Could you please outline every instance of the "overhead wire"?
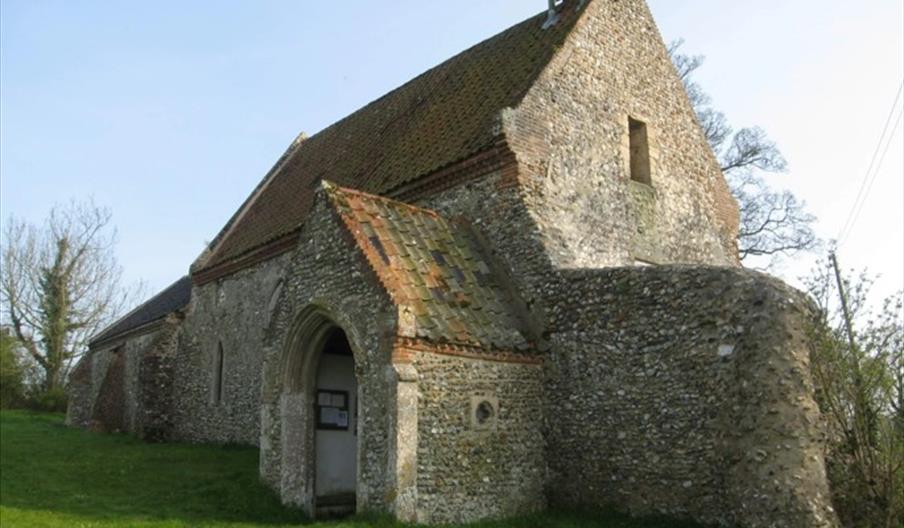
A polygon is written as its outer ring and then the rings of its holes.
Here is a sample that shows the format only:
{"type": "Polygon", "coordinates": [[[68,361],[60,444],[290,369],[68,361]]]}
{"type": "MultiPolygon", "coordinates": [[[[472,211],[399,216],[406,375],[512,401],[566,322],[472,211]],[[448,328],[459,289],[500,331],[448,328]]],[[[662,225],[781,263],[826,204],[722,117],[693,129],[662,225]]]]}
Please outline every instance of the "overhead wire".
{"type": "Polygon", "coordinates": [[[893,119],[900,100],[904,91],[904,81],[902,81],[888,114],[881,134],[872,155],[870,162],[862,180],[857,194],[846,219],[836,238],[836,247],[840,247],[850,235],[864,205],[896,132],[904,112],[900,113],[897,119],[893,119]],[[894,126],[889,135],[889,127],[893,122],[894,126]]]}
{"type": "Polygon", "coordinates": [[[867,201],[870,192],[879,174],[884,163],[885,158],[892,143],[898,129],[904,119],[904,109],[899,114],[892,129],[872,176],[867,186],[862,199],[854,212],[847,231],[839,241],[839,246],[850,236],[862,210],[867,201]]]}
{"type": "MultiPolygon", "coordinates": [[[[864,194],[864,199],[860,202],[859,206],[855,212],[847,233],[845,235],[845,240],[850,236],[862,210],[867,198],[884,162],[887,153],[892,143],[892,141],[899,127],[904,119],[904,111],[900,112],[887,142],[871,179],[864,194]]],[[[839,245],[844,241],[842,240],[839,245]]]]}

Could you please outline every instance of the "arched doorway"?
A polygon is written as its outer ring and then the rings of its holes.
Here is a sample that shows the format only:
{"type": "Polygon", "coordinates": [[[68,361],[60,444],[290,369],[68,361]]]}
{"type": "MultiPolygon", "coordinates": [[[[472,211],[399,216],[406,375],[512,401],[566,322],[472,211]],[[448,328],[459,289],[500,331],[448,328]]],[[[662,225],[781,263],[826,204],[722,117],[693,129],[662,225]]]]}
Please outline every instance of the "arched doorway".
{"type": "Polygon", "coordinates": [[[314,454],[314,483],[316,516],[328,516],[354,513],[356,504],[358,424],[357,415],[358,406],[354,356],[345,332],[337,326],[332,326],[325,335],[316,365],[313,402],[314,454]]]}
{"type": "Polygon", "coordinates": [[[354,513],[356,509],[358,461],[358,386],[353,349],[346,333],[324,309],[311,305],[298,316],[287,344],[285,355],[283,392],[280,401],[281,438],[280,491],[284,502],[301,506],[312,516],[334,516],[354,513]]]}
{"type": "MultiPolygon", "coordinates": [[[[361,361],[365,354],[358,346],[368,341],[357,333],[355,325],[333,309],[312,303],[295,315],[282,346],[280,368],[267,371],[270,376],[279,373],[278,383],[269,394],[279,398],[262,406],[261,474],[274,475],[283,502],[300,507],[313,517],[356,513],[358,507],[378,509],[384,506],[390,508],[400,520],[416,522],[418,403],[417,372],[411,364],[387,364],[378,370],[387,385],[374,373],[375,365],[365,366],[361,361]],[[382,460],[366,460],[363,451],[371,455],[370,445],[377,447],[373,457],[384,455],[382,460]],[[369,412],[378,412],[381,419],[368,421],[361,419],[369,412]],[[370,483],[385,478],[384,487],[370,483]],[[370,394],[363,404],[361,394],[370,394]],[[369,484],[359,488],[359,481],[369,484]]],[[[389,360],[389,349],[368,349],[368,354],[389,360]]]]}

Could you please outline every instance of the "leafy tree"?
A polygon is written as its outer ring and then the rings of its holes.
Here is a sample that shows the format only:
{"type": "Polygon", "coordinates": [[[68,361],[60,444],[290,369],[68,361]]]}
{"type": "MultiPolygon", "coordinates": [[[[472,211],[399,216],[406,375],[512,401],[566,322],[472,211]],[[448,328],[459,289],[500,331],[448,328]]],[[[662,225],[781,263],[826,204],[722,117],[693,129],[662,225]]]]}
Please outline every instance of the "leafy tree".
{"type": "Polygon", "coordinates": [[[684,40],[677,40],[669,46],[668,53],[683,83],[704,133],[719,161],[724,175],[739,205],[740,223],[738,238],[739,253],[742,260],[757,256],[793,255],[799,251],[813,249],[818,243],[812,228],[815,217],[807,212],[804,204],[788,191],[774,191],[763,178],[762,173],[785,172],[787,163],[778,148],[760,127],[733,129],[723,112],[713,109],[711,98],[693,78],[693,73],[704,63],[704,57],[683,54],[680,50],[684,40]]]}
{"type": "Polygon", "coordinates": [[[814,347],[811,364],[817,387],[817,400],[829,426],[830,436],[827,455],[829,477],[832,485],[833,501],[843,522],[848,526],[895,527],[904,522],[904,362],[904,293],[900,292],[884,300],[878,310],[869,310],[869,292],[872,281],[865,273],[855,276],[846,273],[842,278],[853,329],[852,335],[848,335],[833,268],[827,263],[821,263],[806,282],[820,309],[821,319],[813,329],[814,347]]]}
{"type": "Polygon", "coordinates": [[[0,408],[12,408],[20,406],[25,400],[25,367],[17,353],[18,343],[6,328],[0,328],[0,408]]]}
{"type": "Polygon", "coordinates": [[[40,367],[42,393],[58,393],[63,387],[72,363],[85,351],[88,339],[117,315],[137,291],[123,289],[121,281],[121,270],[114,256],[115,233],[109,227],[111,212],[89,202],[54,207],[44,225],[38,227],[10,217],[5,226],[2,243],[2,268],[0,272],[0,315],[28,356],[40,367]]]}

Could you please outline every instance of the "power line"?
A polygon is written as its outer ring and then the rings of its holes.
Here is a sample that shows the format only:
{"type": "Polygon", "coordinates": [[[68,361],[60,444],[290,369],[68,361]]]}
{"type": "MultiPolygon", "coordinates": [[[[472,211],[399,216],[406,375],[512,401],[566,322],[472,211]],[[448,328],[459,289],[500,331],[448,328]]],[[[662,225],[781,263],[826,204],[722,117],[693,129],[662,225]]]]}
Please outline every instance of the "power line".
{"type": "Polygon", "coordinates": [[[904,90],[904,81],[902,81],[888,114],[886,121],[867,169],[863,177],[860,187],[846,219],[836,238],[840,247],[844,240],[848,237],[868,195],[873,182],[881,166],[881,161],[877,166],[876,162],[882,150],[881,158],[883,161],[898,125],[899,118],[893,121],[893,117],[904,90]],[[895,127],[891,134],[887,136],[891,122],[895,122],[895,127]]]}
{"type": "Polygon", "coordinates": [[[863,193],[863,199],[857,208],[847,232],[844,235],[844,239],[838,241],[839,246],[850,236],[853,231],[864,205],[866,205],[866,200],[869,196],[880,170],[882,169],[882,165],[885,161],[885,156],[888,152],[899,126],[904,119],[904,110],[898,114],[898,119],[895,120],[895,125],[888,137],[888,141],[885,143],[885,147],[882,151],[882,156],[879,157],[879,161],[876,165],[876,169],[873,173],[873,176],[866,187],[866,192],[863,193]]]}
{"type": "Polygon", "coordinates": [[[880,151],[885,140],[889,125],[890,125],[899,101],[904,90],[904,81],[898,90],[885,122],[883,129],[873,153],[870,162],[861,182],[859,189],[848,215],[843,225],[836,238],[840,244],[842,239],[848,236],[854,215],[862,199],[865,200],[865,191],[869,184],[870,178],[880,151]]]}
{"type": "MultiPolygon", "coordinates": [[[[863,198],[854,214],[847,232],[844,236],[844,239],[847,239],[853,231],[853,229],[866,202],[867,198],[884,162],[887,153],[892,143],[892,141],[904,117],[904,110],[899,115],[886,143],[881,156],[876,166],[876,169],[867,187],[863,198]]],[[[839,240],[839,247],[843,241],[839,240]]]]}

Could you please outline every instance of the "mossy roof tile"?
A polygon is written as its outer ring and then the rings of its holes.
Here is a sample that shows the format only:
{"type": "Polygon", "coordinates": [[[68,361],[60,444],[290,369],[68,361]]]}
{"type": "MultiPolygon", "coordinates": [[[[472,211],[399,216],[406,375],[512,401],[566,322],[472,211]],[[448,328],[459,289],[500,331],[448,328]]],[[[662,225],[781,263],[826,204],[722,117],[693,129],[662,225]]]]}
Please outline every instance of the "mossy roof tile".
{"type": "Polygon", "coordinates": [[[503,349],[524,349],[528,342],[521,330],[523,326],[512,307],[512,298],[495,277],[495,273],[479,254],[477,243],[465,226],[449,222],[434,212],[385,198],[325,183],[325,191],[340,217],[395,302],[405,307],[415,315],[416,332],[418,336],[436,341],[503,349]],[[346,202],[360,204],[362,209],[351,212],[338,204],[346,202]],[[363,225],[369,225],[374,233],[369,237],[363,236],[363,225]],[[388,263],[382,257],[385,253],[393,257],[388,263]]]}
{"type": "Polygon", "coordinates": [[[494,36],[453,57],[307,139],[297,141],[218,235],[211,246],[212,252],[200,265],[198,271],[231,261],[252,250],[298,229],[309,211],[317,181],[325,179],[372,193],[385,194],[490,147],[497,141],[499,133],[497,123],[502,109],[516,107],[563,43],[579,16],[575,9],[577,2],[565,2],[560,8],[560,22],[546,30],[541,29],[547,14],[541,13],[494,36]]]}

